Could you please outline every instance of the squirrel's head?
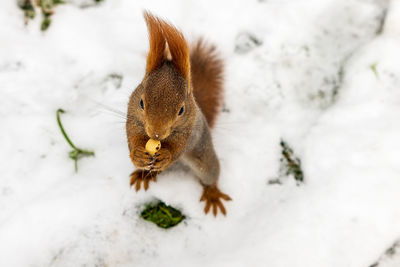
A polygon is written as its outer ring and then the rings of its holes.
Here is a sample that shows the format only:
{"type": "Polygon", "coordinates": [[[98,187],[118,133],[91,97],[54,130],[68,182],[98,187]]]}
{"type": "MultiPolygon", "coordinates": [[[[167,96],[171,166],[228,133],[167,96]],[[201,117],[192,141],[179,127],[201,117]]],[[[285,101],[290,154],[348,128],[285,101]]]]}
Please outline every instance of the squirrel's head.
{"type": "Polygon", "coordinates": [[[182,34],[175,27],[160,19],[155,17],[146,11],[144,15],[147,25],[149,34],[150,50],[147,57],[146,74],[141,84],[136,91],[138,95],[135,99],[138,110],[147,135],[153,139],[162,140],[166,138],[175,130],[185,129],[186,124],[194,122],[196,108],[191,88],[190,65],[189,48],[182,34]]]}

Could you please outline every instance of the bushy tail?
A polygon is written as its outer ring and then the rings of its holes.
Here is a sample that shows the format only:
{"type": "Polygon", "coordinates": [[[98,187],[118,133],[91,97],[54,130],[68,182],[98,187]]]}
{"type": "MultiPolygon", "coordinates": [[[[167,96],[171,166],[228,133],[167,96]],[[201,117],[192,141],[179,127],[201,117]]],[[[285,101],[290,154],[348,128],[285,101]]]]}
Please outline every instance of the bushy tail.
{"type": "Polygon", "coordinates": [[[215,46],[206,44],[201,38],[190,48],[190,58],[192,82],[194,96],[210,127],[214,126],[216,118],[222,105],[223,91],[223,71],[224,67],[223,62],[217,55],[215,46]]]}

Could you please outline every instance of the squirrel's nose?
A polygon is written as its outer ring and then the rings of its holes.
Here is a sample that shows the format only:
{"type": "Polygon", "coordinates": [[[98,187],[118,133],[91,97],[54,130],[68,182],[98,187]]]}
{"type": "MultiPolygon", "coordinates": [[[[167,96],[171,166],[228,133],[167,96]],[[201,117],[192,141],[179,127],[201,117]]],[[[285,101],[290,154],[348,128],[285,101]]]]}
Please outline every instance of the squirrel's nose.
{"type": "Polygon", "coordinates": [[[163,134],[155,133],[151,133],[153,134],[149,134],[149,137],[156,140],[160,140],[164,139],[169,135],[167,134],[163,134]]]}
{"type": "Polygon", "coordinates": [[[156,129],[156,130],[152,127],[146,127],[146,132],[149,137],[156,140],[162,140],[169,136],[170,132],[168,129],[162,129],[160,132],[160,129],[156,129]]]}

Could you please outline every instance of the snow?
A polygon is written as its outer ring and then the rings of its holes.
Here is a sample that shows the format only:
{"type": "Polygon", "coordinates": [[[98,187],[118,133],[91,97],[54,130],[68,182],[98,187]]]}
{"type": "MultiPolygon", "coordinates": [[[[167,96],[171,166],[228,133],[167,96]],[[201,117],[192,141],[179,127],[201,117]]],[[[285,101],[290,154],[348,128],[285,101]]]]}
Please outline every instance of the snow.
{"type": "Polygon", "coordinates": [[[378,261],[380,267],[400,266],[400,252],[393,256],[382,256],[400,236],[400,161],[399,152],[400,86],[400,1],[369,0],[251,1],[154,1],[106,0],[101,4],[84,8],[90,1],[75,0],[56,7],[50,28],[44,33],[40,31],[40,15],[24,27],[22,14],[14,1],[1,1],[0,6],[0,85],[0,119],[2,131],[0,161],[0,266],[332,266],[367,267],[378,261]],[[222,168],[219,187],[234,199],[226,205],[228,216],[214,217],[203,213],[203,203],[199,202],[202,188],[189,171],[174,169],[164,174],[145,192],[136,193],[129,188],[129,174],[134,170],[128,156],[123,116],[111,110],[125,112],[129,95],[143,77],[148,43],[147,31],[141,14],[145,8],[179,26],[189,41],[202,35],[216,44],[226,60],[225,107],[212,134],[222,168]],[[158,199],[181,210],[188,218],[175,228],[164,230],[139,218],[143,204],[158,199]],[[280,139],[285,140],[301,160],[305,178],[304,184],[297,186],[293,177],[282,177],[280,170],[280,139]],[[62,120],[68,134],[77,146],[95,150],[95,157],[80,159],[78,172],[74,173],[73,162],[68,156],[69,148],[58,128],[55,115],[58,108],[65,109],[62,120]],[[123,75],[121,89],[109,74],[123,75]],[[282,181],[280,186],[267,181],[278,178],[282,181]],[[382,34],[377,34],[386,11],[382,34]],[[376,65],[376,75],[371,67],[376,65]]]}

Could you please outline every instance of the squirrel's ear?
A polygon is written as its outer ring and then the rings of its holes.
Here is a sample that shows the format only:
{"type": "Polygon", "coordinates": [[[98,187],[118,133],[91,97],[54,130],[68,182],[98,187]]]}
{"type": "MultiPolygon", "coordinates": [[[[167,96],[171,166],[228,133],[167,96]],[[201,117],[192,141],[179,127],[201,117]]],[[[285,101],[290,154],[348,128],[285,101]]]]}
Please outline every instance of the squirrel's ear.
{"type": "Polygon", "coordinates": [[[159,20],[160,25],[163,33],[166,40],[167,44],[165,51],[165,58],[172,61],[180,74],[187,80],[190,86],[190,62],[189,51],[187,43],[182,33],[177,29],[173,26],[162,20],[159,20]]]}
{"type": "Polygon", "coordinates": [[[177,29],[175,27],[145,11],[144,15],[147,25],[149,34],[150,50],[147,57],[146,74],[147,74],[161,66],[165,60],[172,61],[179,73],[185,78],[188,83],[189,93],[190,91],[191,82],[190,71],[190,59],[188,45],[182,33],[177,29]]]}
{"type": "Polygon", "coordinates": [[[164,60],[164,55],[166,48],[166,41],[163,35],[162,30],[160,24],[160,20],[145,10],[144,16],[147,26],[149,35],[149,39],[150,49],[147,58],[146,72],[147,74],[161,66],[164,60]]]}

